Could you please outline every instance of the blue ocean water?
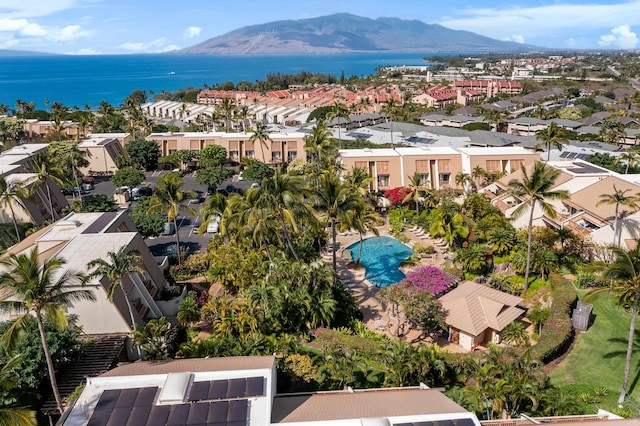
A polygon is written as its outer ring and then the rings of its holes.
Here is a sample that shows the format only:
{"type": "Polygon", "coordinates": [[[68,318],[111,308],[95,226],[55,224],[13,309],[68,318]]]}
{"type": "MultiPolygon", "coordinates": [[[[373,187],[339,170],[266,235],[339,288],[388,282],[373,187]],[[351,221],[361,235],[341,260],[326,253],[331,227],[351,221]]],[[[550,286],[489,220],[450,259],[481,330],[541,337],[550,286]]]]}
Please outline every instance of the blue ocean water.
{"type": "MultiPolygon", "coordinates": [[[[384,287],[398,283],[405,278],[405,274],[399,270],[399,265],[405,260],[413,255],[413,250],[392,237],[384,236],[366,238],[362,242],[362,249],[361,264],[366,268],[365,277],[373,284],[378,287],[384,287]]],[[[359,240],[346,248],[350,251],[351,259],[357,259],[360,246],[359,240]]]]}
{"type": "Polygon", "coordinates": [[[104,100],[115,106],[121,105],[126,97],[134,90],[171,91],[188,87],[202,87],[205,83],[211,85],[228,81],[232,82],[265,80],[268,73],[278,72],[292,74],[302,71],[329,74],[339,77],[342,71],[348,77],[353,75],[362,76],[373,74],[378,66],[405,65],[426,65],[422,58],[430,54],[410,53],[359,53],[355,54],[261,55],[188,55],[166,54],[132,55],[0,57],[0,102],[13,107],[17,99],[27,102],[34,101],[39,109],[45,109],[45,98],[51,103],[56,101],[70,107],[75,105],[83,109],[86,104],[94,107],[104,100]]]}

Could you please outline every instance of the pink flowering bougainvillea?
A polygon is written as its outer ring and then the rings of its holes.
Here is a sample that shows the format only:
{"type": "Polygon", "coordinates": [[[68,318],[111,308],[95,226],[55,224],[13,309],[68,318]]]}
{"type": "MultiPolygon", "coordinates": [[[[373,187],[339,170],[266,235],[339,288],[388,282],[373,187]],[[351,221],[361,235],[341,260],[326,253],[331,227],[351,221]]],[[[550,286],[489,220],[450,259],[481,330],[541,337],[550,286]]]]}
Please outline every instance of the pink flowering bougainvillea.
{"type": "Polygon", "coordinates": [[[454,279],[439,268],[432,266],[421,266],[408,273],[405,278],[398,284],[409,289],[418,292],[423,292],[427,291],[438,297],[446,293],[454,284],[454,279]]]}

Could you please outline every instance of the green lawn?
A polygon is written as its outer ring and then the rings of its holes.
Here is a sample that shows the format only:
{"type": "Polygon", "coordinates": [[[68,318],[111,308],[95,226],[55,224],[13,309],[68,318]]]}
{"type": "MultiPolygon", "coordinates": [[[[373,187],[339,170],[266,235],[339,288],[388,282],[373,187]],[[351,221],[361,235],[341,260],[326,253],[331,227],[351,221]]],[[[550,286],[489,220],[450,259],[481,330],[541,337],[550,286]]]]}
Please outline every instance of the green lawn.
{"type": "MultiPolygon", "coordinates": [[[[610,342],[612,338],[621,338],[626,342],[628,335],[630,316],[627,312],[617,307],[613,297],[603,293],[599,298],[591,301],[594,305],[595,320],[587,332],[581,332],[572,351],[550,375],[554,385],[569,385],[578,393],[593,393],[594,388],[603,387],[608,389],[607,397],[602,397],[600,403],[591,404],[595,408],[615,409],[616,401],[623,379],[626,344],[610,342]],[[623,352],[618,356],[610,356],[614,352],[623,352]]],[[[632,360],[632,370],[630,380],[631,397],[637,401],[640,397],[640,370],[638,362],[640,358],[640,354],[636,353],[632,360]]],[[[578,290],[581,300],[586,292],[578,290]]]]}

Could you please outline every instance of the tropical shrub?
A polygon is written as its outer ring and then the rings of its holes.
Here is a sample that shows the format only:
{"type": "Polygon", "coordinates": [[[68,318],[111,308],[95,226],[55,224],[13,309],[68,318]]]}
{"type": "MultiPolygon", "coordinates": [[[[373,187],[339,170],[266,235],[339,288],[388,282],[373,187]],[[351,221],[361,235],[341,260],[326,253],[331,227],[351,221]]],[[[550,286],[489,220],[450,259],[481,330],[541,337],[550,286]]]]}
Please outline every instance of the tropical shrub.
{"type": "Polygon", "coordinates": [[[392,189],[385,191],[383,196],[395,205],[399,205],[404,203],[404,201],[407,196],[411,191],[408,187],[397,187],[392,189]]]}
{"type": "Polygon", "coordinates": [[[552,274],[550,278],[553,301],[549,319],[545,322],[544,333],[540,338],[537,345],[532,347],[532,355],[537,358],[546,363],[563,353],[567,349],[571,342],[573,337],[573,332],[570,315],[572,306],[578,298],[574,287],[571,282],[556,274],[552,274]]]}

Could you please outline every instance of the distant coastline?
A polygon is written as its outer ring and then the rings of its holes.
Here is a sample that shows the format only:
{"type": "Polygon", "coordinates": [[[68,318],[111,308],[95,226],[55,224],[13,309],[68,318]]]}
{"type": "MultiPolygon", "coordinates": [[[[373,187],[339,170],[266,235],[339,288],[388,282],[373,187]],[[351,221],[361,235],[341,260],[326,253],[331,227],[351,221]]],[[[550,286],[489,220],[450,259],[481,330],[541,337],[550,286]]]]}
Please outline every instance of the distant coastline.
{"type": "MultiPolygon", "coordinates": [[[[131,92],[138,89],[155,92],[172,91],[188,87],[201,87],[230,81],[234,82],[264,80],[269,73],[293,74],[303,71],[339,76],[343,71],[346,77],[353,75],[362,76],[373,74],[378,66],[409,65],[425,65],[423,58],[434,52],[386,53],[354,53],[275,55],[200,55],[171,53],[161,54],[80,56],[50,55],[0,57],[0,102],[13,107],[17,99],[36,102],[36,108],[44,109],[44,100],[60,102],[70,107],[75,105],[82,109],[87,104],[94,108],[104,100],[115,106],[120,105],[131,92]]],[[[441,56],[464,54],[464,52],[439,52],[441,56]]]]}

